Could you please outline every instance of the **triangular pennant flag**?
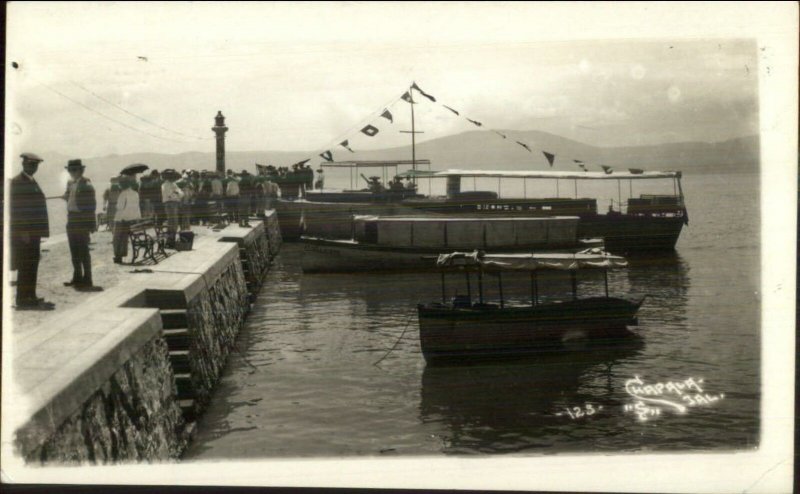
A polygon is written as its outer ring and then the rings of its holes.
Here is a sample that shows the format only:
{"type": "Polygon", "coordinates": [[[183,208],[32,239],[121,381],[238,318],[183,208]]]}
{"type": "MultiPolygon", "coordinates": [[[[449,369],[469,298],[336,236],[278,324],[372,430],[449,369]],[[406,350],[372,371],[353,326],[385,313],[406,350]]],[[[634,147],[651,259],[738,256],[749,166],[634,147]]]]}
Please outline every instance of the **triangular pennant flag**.
{"type": "Polygon", "coordinates": [[[508,138],[507,137],[506,135],[498,131],[494,130],[493,131],[493,132],[500,136],[504,139],[508,138]]]}
{"type": "Polygon", "coordinates": [[[603,170],[606,174],[610,174],[614,171],[613,170],[610,166],[603,165],[600,165],[603,170]]]}
{"type": "Polygon", "coordinates": [[[415,89],[421,93],[424,97],[428,98],[431,102],[436,102],[436,98],[431,95],[425,92],[414,82],[412,85],[412,89],[415,89]]]}
{"type": "Polygon", "coordinates": [[[634,168],[630,168],[629,170],[631,174],[641,174],[645,171],[642,169],[634,168]]]}
{"type": "Polygon", "coordinates": [[[349,143],[348,140],[345,140],[341,142],[340,145],[352,153],[354,153],[354,151],[349,147],[349,143]]]}
{"type": "Polygon", "coordinates": [[[584,172],[588,172],[588,171],[585,165],[584,164],[580,164],[578,165],[584,172]]]}
{"type": "Polygon", "coordinates": [[[481,122],[474,120],[465,117],[468,121],[479,127],[483,125],[481,122]]]}
{"type": "Polygon", "coordinates": [[[583,161],[579,160],[573,160],[573,162],[577,164],[584,163],[583,161]]]}
{"type": "Polygon", "coordinates": [[[547,160],[551,168],[553,165],[555,156],[554,154],[543,151],[543,154],[547,160]]]}
{"type": "MultiPolygon", "coordinates": [[[[318,155],[320,156],[327,161],[333,161],[333,159],[332,154],[330,150],[328,150],[318,155]]],[[[309,160],[307,160],[306,160],[303,162],[300,163],[306,163],[304,162],[309,160]]]]}
{"type": "Polygon", "coordinates": [[[519,141],[517,141],[515,142],[524,148],[529,152],[532,152],[528,145],[519,141]]]}
{"type": "Polygon", "coordinates": [[[361,129],[361,132],[370,137],[375,136],[378,132],[379,134],[379,129],[373,126],[368,124],[368,125],[361,129]]]}
{"type": "Polygon", "coordinates": [[[392,124],[393,122],[393,117],[391,113],[390,113],[388,109],[385,109],[383,113],[382,112],[381,117],[388,119],[392,124]]]}
{"type": "Polygon", "coordinates": [[[460,115],[460,113],[456,110],[446,105],[442,105],[442,106],[450,111],[456,115],[460,115]]]}
{"type": "MultiPolygon", "coordinates": [[[[296,166],[301,166],[310,161],[310,158],[303,160],[294,164],[293,166],[298,165],[296,166]]],[[[332,161],[332,156],[330,153],[330,151],[326,151],[330,157],[331,158],[325,158],[329,161],[332,161]]]]}
{"type": "Polygon", "coordinates": [[[409,103],[414,103],[413,99],[410,93],[411,92],[405,92],[401,97],[403,100],[409,103]]]}

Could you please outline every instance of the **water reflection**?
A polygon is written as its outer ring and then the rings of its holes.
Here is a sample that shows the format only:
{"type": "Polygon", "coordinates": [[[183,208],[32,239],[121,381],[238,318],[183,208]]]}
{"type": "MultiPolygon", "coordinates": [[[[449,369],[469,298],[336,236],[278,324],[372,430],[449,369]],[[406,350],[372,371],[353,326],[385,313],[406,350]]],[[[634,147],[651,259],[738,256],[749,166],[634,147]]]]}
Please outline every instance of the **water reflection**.
{"type": "Polygon", "coordinates": [[[594,346],[588,351],[541,355],[535,358],[510,362],[487,363],[482,365],[428,366],[422,371],[420,419],[423,424],[440,424],[447,432],[440,437],[443,452],[453,454],[547,450],[563,444],[566,421],[581,419],[572,413],[575,406],[585,411],[588,403],[592,421],[610,414],[602,411],[618,410],[621,406],[619,380],[613,378],[613,369],[616,364],[636,356],[644,346],[640,339],[634,338],[618,346],[594,346]]]}

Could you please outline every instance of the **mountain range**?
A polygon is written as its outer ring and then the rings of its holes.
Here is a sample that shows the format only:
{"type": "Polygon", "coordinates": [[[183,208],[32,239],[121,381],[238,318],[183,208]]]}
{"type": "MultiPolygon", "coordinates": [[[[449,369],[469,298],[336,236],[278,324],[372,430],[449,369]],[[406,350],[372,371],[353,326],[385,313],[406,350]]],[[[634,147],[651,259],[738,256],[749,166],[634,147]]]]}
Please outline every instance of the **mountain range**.
{"type": "MultiPolygon", "coordinates": [[[[506,139],[490,131],[473,131],[427,140],[416,145],[416,159],[430,159],[434,170],[447,168],[517,170],[541,170],[550,169],[541,150],[555,155],[553,170],[579,170],[573,160],[582,160],[590,170],[600,170],[599,165],[606,165],[616,169],[639,168],[647,170],[680,170],[687,174],[730,173],[756,173],[759,168],[759,136],[748,136],[717,142],[683,142],[652,145],[621,147],[597,147],[540,131],[528,131],[500,130],[506,139]],[[522,141],[530,146],[530,153],[514,141],[522,141]]],[[[181,169],[213,170],[215,165],[215,151],[191,152],[177,154],[137,153],[88,158],[82,158],[87,170],[86,174],[96,183],[105,184],[125,166],[134,163],[143,163],[160,170],[167,168],[181,169]]],[[[322,161],[317,152],[267,151],[226,151],[226,166],[230,169],[255,171],[254,163],[286,166],[309,157],[313,166],[322,161]]],[[[36,176],[47,194],[58,193],[65,182],[63,168],[70,157],[54,152],[40,153],[45,160],[36,176]]],[[[384,149],[350,152],[340,147],[332,148],[335,160],[383,160],[411,158],[411,145],[384,149]]],[[[11,173],[17,174],[16,165],[11,173]]]]}

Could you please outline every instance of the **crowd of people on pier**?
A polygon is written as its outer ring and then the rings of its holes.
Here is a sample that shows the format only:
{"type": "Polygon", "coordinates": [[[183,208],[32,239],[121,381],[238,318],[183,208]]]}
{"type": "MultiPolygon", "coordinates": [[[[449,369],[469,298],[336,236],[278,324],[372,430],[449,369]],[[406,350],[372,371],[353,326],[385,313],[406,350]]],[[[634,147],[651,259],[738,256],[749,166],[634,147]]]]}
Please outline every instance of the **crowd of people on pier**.
{"type": "MultiPolygon", "coordinates": [[[[278,187],[265,173],[251,174],[246,170],[236,173],[229,169],[226,174],[205,170],[149,170],[145,164],[129,165],[117,176],[112,178],[102,197],[103,214],[97,214],[96,192],[91,180],[84,176],[85,167],[80,159],[70,160],[65,168],[70,178],[63,196],[55,197],[65,200],[67,208],[66,230],[73,267],[73,278],[63,284],[79,291],[102,291],[93,283],[89,236],[104,222],[112,233],[113,263],[122,263],[128,252],[129,235],[133,226],[145,222],[160,230],[165,230],[166,248],[175,248],[179,232],[190,231],[193,225],[218,225],[224,222],[235,223],[242,227],[250,227],[251,216],[263,217],[278,195],[278,187]]],[[[33,176],[43,159],[33,153],[22,153],[22,172],[10,181],[10,218],[11,270],[18,270],[16,304],[17,310],[54,310],[54,304],[36,296],[36,289],[42,239],[50,236],[47,206],[47,199],[33,176]]]]}

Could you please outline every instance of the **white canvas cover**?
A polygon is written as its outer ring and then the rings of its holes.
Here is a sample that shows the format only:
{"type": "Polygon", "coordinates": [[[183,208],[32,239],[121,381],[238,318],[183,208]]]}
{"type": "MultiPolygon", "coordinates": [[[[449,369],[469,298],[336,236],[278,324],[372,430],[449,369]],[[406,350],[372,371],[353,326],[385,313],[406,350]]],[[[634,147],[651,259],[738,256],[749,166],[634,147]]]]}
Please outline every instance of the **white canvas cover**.
{"type": "Polygon", "coordinates": [[[618,268],[627,266],[627,261],[622,257],[612,255],[599,248],[591,248],[577,253],[523,254],[484,254],[479,251],[467,252],[456,252],[438,255],[437,267],[443,268],[464,267],[481,267],[487,270],[533,271],[540,270],[573,270],[589,268],[618,268]]]}

